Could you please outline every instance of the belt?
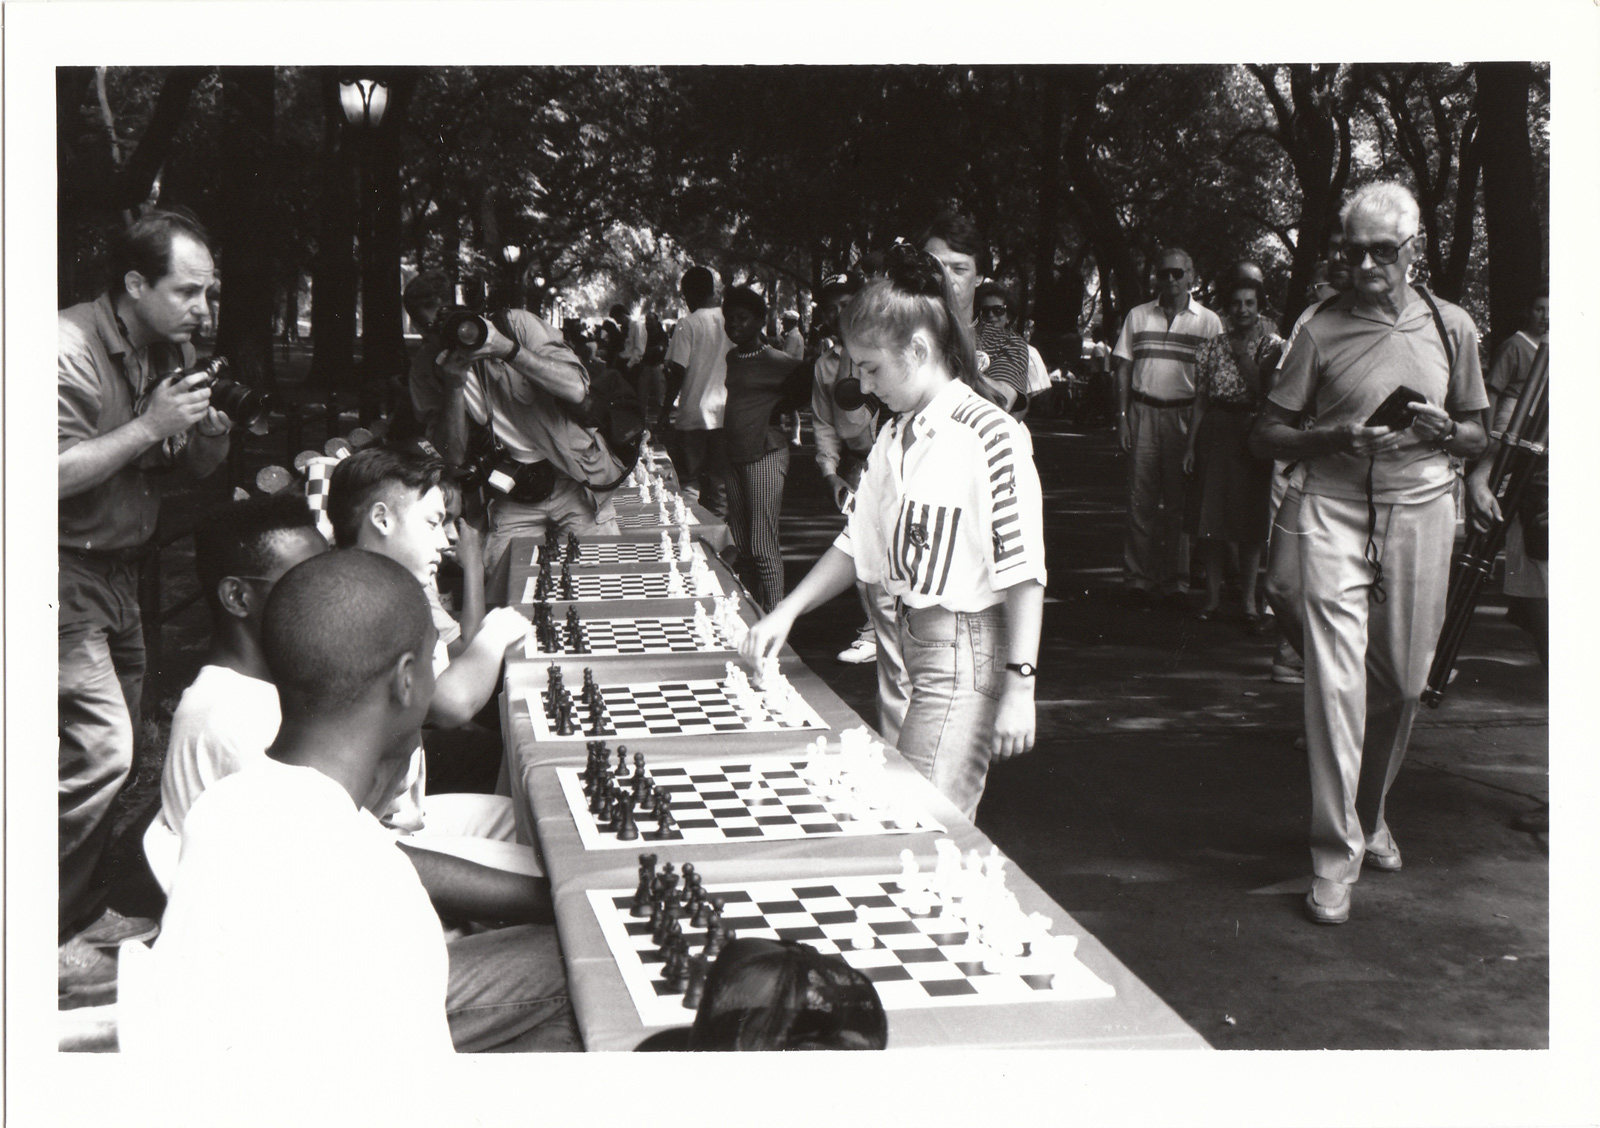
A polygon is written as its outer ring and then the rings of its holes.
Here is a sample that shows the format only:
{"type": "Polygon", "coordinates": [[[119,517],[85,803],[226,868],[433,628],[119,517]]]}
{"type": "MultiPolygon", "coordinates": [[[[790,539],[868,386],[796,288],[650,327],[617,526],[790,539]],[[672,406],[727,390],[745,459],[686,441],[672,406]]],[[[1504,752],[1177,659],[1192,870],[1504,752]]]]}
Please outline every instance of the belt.
{"type": "Polygon", "coordinates": [[[1135,390],[1131,393],[1133,399],[1148,406],[1159,408],[1178,408],[1191,406],[1194,401],[1193,397],[1166,400],[1151,396],[1139,391],[1135,390]]]}
{"type": "Polygon", "coordinates": [[[136,546],[105,550],[84,549],[65,545],[58,545],[59,554],[67,555],[87,564],[105,567],[112,566],[137,564],[143,556],[147,546],[136,546]]]}

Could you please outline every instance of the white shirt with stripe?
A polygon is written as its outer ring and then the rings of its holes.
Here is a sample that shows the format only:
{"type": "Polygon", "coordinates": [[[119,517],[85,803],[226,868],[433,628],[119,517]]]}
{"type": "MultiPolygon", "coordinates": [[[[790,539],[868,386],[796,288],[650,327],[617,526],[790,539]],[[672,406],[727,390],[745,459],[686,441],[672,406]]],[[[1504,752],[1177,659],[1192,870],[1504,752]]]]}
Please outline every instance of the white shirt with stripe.
{"type": "Polygon", "coordinates": [[[1158,300],[1135,306],[1125,319],[1113,353],[1116,358],[1132,362],[1132,390],[1162,400],[1191,399],[1195,393],[1195,360],[1200,343],[1223,333],[1223,328],[1217,315],[1191,299],[1186,307],[1175,315],[1170,323],[1158,300]]]}
{"type": "Polygon", "coordinates": [[[914,609],[936,606],[959,612],[977,612],[1003,601],[1005,590],[1027,580],[1046,581],[1042,529],[1042,496],[1028,429],[959,380],[953,380],[915,417],[899,416],[883,426],[874,445],[845,528],[834,544],[854,559],[859,580],[880,585],[914,609]]]}

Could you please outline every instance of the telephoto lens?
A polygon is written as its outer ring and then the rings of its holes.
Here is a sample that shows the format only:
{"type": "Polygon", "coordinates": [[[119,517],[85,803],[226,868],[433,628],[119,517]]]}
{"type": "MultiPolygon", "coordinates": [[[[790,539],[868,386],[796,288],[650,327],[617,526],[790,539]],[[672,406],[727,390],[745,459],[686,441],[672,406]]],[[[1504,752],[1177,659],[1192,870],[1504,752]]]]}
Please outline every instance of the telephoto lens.
{"type": "Polygon", "coordinates": [[[223,374],[229,366],[225,357],[214,357],[183,375],[203,373],[207,376],[205,384],[211,391],[211,405],[228,416],[235,425],[249,428],[258,423],[271,407],[271,397],[223,374]]]}
{"type": "Polygon", "coordinates": [[[434,324],[435,329],[445,346],[453,350],[474,351],[483,345],[488,335],[488,324],[481,315],[465,307],[452,306],[442,309],[434,324]]]}
{"type": "Polygon", "coordinates": [[[838,380],[834,386],[833,393],[834,400],[838,407],[847,411],[853,411],[858,409],[866,402],[860,380],[853,377],[846,377],[838,380]]]}

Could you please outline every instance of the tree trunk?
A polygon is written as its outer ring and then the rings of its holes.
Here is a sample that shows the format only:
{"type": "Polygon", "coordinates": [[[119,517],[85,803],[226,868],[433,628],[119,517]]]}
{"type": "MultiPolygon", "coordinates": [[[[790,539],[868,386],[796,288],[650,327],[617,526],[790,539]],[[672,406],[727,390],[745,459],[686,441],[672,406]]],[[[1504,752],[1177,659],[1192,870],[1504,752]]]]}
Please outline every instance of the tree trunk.
{"type": "Polygon", "coordinates": [[[1545,252],[1542,235],[1533,204],[1534,180],[1528,114],[1532,69],[1527,62],[1478,63],[1476,107],[1480,123],[1479,138],[1482,148],[1484,202],[1489,271],[1490,321],[1490,352],[1525,324],[1527,311],[1540,284],[1545,252]]]}
{"type": "Polygon", "coordinates": [[[210,71],[204,67],[174,67],[167,72],[151,119],[137,147],[108,189],[105,207],[113,211],[134,210],[147,199],[158,174],[170,154],[174,138],[185,114],[190,95],[210,71]]]}
{"type": "Polygon", "coordinates": [[[57,224],[58,250],[57,298],[58,308],[65,308],[88,296],[79,292],[79,231],[88,194],[80,184],[83,170],[75,170],[72,163],[73,143],[79,132],[79,112],[94,79],[94,67],[57,67],[55,74],[55,102],[57,133],[57,181],[58,201],[57,224]]]}
{"type": "Polygon", "coordinates": [[[221,67],[223,87],[223,117],[220,154],[221,272],[224,282],[216,350],[230,359],[236,378],[256,388],[276,389],[272,358],[272,319],[276,301],[272,249],[278,226],[273,207],[273,132],[274,72],[272,67],[221,67]]]}
{"type": "Polygon", "coordinates": [[[405,72],[391,78],[387,111],[379,128],[370,131],[365,150],[366,163],[363,190],[368,220],[362,236],[362,379],[361,413],[363,424],[372,421],[385,403],[390,381],[402,377],[408,368],[404,344],[400,273],[401,243],[401,207],[399,130],[416,76],[405,72]]]}
{"type": "Polygon", "coordinates": [[[344,120],[339,98],[337,68],[325,66],[320,74],[325,122],[321,203],[321,228],[312,270],[312,327],[313,347],[312,374],[326,392],[349,389],[353,381],[354,330],[356,290],[354,247],[356,221],[350,156],[343,137],[344,120]]]}

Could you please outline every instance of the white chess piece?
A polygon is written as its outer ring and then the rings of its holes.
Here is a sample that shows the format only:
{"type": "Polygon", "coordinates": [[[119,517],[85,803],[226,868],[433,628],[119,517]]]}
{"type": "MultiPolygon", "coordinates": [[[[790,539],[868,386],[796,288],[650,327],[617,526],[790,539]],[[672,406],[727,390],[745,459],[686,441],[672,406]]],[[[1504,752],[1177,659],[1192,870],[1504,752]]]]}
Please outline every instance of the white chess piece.
{"type": "Polygon", "coordinates": [[[685,589],[682,576],[677,569],[675,565],[669,562],[667,573],[667,595],[672,596],[681,596],[685,594],[685,589]]]}
{"type": "Polygon", "coordinates": [[[679,558],[689,558],[692,554],[692,541],[687,527],[681,527],[677,537],[678,554],[679,558]]]}
{"type": "Polygon", "coordinates": [[[674,558],[674,554],[672,542],[668,533],[663,529],[660,535],[660,558],[662,562],[671,562],[674,558]]]}

